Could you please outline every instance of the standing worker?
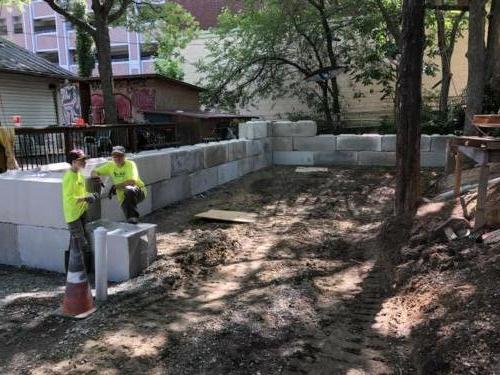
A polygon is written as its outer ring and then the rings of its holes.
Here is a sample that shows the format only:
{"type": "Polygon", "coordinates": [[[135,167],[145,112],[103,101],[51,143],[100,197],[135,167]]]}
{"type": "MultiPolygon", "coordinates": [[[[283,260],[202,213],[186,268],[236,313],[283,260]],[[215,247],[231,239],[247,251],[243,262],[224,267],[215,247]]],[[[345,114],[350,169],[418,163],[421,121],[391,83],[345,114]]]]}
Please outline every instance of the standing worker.
{"type": "Polygon", "coordinates": [[[85,268],[90,269],[90,264],[85,264],[83,251],[88,250],[88,243],[85,237],[86,212],[89,204],[94,203],[98,197],[98,193],[90,194],[86,191],[85,179],[80,172],[86,165],[86,161],[87,157],[81,149],[73,149],[69,154],[67,162],[71,164],[71,168],[65,174],[63,178],[62,189],[64,217],[70,231],[69,262],[67,269],[67,277],[66,290],[63,305],[63,310],[64,314],[72,316],[79,316],[93,312],[95,309],[85,268]]]}
{"type": "Polygon", "coordinates": [[[112,160],[96,168],[92,172],[92,177],[110,176],[112,180],[113,184],[111,192],[116,192],[118,200],[128,222],[134,224],[138,223],[139,213],[137,209],[137,205],[146,198],[146,191],[144,183],[140,178],[136,164],[133,161],[126,159],[124,146],[115,146],[112,150],[112,160]]]}

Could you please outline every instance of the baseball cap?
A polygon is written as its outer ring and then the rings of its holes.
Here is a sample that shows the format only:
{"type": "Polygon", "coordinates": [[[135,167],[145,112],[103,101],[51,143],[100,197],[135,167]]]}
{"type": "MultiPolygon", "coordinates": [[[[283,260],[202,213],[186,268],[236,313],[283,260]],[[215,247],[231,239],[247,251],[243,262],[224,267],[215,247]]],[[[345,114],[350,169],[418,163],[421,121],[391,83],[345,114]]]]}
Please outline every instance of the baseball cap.
{"type": "Polygon", "coordinates": [[[111,153],[112,155],[116,154],[125,155],[126,151],[124,147],[122,146],[114,146],[111,153]]]}
{"type": "Polygon", "coordinates": [[[72,164],[71,163],[76,160],[83,160],[88,159],[88,158],[87,154],[86,156],[83,150],[79,149],[74,149],[70,151],[67,159],[68,163],[72,164]]]}

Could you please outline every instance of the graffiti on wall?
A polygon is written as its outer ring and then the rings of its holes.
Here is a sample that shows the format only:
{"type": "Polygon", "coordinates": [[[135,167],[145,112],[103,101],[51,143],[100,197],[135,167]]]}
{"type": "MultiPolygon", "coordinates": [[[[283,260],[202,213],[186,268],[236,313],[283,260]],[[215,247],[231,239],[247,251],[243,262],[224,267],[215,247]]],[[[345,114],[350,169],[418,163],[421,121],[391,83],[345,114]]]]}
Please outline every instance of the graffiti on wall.
{"type": "Polygon", "coordinates": [[[63,86],[60,91],[61,95],[62,105],[62,116],[64,125],[68,126],[75,122],[75,119],[81,117],[81,109],[79,91],[76,85],[68,84],[70,85],[63,86]]]}
{"type": "MultiPolygon", "coordinates": [[[[156,108],[156,91],[152,88],[128,86],[115,86],[115,92],[114,94],[118,117],[120,121],[129,122],[134,122],[137,118],[139,112],[148,111],[154,111],[156,108]]],[[[94,89],[91,97],[92,111],[92,116],[94,124],[102,124],[104,121],[104,114],[103,95],[101,90],[96,90],[94,89]]]]}

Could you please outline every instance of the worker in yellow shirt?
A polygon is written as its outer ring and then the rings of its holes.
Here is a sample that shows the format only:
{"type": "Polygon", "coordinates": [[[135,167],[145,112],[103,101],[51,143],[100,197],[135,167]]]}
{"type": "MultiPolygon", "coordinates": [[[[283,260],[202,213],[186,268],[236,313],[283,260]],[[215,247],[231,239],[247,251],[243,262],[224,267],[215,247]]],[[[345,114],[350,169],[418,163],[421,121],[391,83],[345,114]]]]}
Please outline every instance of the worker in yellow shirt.
{"type": "Polygon", "coordinates": [[[73,240],[73,245],[76,246],[76,256],[87,260],[86,268],[90,269],[88,264],[90,251],[88,245],[85,235],[86,213],[89,204],[95,202],[98,197],[97,193],[91,194],[86,191],[85,179],[80,172],[86,165],[86,161],[87,157],[81,149],[75,149],[69,152],[67,161],[72,167],[64,174],[62,186],[63,206],[64,217],[70,232],[70,248],[73,240]]]}
{"type": "Polygon", "coordinates": [[[126,159],[124,146],[115,146],[112,150],[112,160],[96,168],[92,172],[92,177],[110,176],[113,183],[113,188],[116,192],[118,200],[128,222],[134,224],[138,223],[139,213],[137,209],[137,205],[146,198],[146,191],[145,186],[139,175],[135,162],[126,159]]]}

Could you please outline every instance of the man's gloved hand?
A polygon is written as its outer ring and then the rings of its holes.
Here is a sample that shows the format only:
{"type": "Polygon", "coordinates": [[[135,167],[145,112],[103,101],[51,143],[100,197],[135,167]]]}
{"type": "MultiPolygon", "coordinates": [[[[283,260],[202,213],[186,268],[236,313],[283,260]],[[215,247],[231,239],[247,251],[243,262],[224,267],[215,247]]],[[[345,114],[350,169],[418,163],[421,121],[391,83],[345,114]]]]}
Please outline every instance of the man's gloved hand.
{"type": "Polygon", "coordinates": [[[108,194],[108,199],[112,199],[113,195],[116,195],[116,187],[117,186],[113,185],[110,190],[108,194]]]}
{"type": "Polygon", "coordinates": [[[99,194],[97,193],[92,193],[85,198],[87,199],[85,199],[87,203],[92,204],[98,199],[99,199],[99,194]]]}

